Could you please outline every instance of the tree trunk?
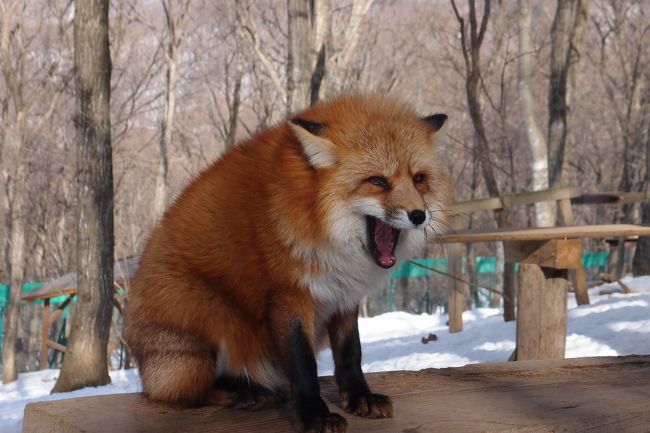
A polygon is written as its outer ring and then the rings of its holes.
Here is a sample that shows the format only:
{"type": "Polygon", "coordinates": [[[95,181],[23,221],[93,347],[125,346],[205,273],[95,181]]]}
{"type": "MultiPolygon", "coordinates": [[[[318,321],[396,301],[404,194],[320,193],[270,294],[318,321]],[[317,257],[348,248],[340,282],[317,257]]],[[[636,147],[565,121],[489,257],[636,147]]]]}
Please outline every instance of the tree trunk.
{"type": "MultiPolygon", "coordinates": [[[[14,148],[16,159],[14,163],[14,171],[8,180],[8,192],[10,227],[9,232],[8,269],[10,281],[10,290],[9,301],[5,311],[3,344],[2,348],[3,366],[3,383],[8,383],[17,379],[17,369],[16,346],[20,321],[20,298],[24,281],[25,259],[25,193],[26,181],[25,164],[23,159],[24,153],[24,112],[17,114],[15,132],[9,142],[14,148]]],[[[23,109],[21,104],[17,101],[17,110],[23,109]]]]}
{"type": "Polygon", "coordinates": [[[286,84],[287,104],[287,112],[292,113],[307,108],[310,104],[310,79],[312,67],[311,62],[311,49],[312,35],[310,21],[314,9],[309,0],[287,0],[288,18],[288,40],[286,84]]]}
{"type": "MultiPolygon", "coordinates": [[[[24,217],[21,212],[24,205],[24,194],[21,190],[18,194],[17,189],[24,189],[24,173],[21,173],[22,181],[15,179],[14,184],[22,182],[22,186],[15,185],[14,187],[17,193],[12,200],[9,256],[10,266],[9,270],[10,278],[10,290],[9,301],[5,311],[3,345],[3,383],[8,383],[17,379],[16,346],[18,331],[20,324],[20,299],[24,278],[24,250],[25,236],[24,217]]],[[[20,168],[20,172],[25,171],[20,168]]]]}
{"type": "MultiPolygon", "coordinates": [[[[336,47],[334,45],[334,35],[332,31],[332,18],[331,14],[333,8],[331,4],[324,5],[322,14],[323,22],[323,27],[329,33],[325,36],[330,40],[326,43],[329,53],[324,67],[327,71],[327,79],[324,86],[323,94],[326,99],[345,89],[346,85],[346,77],[350,75],[352,65],[362,31],[361,25],[364,18],[373,4],[375,0],[353,0],[349,6],[350,10],[350,14],[345,26],[341,26],[342,33],[337,30],[338,37],[336,47]],[[328,18],[325,14],[329,11],[329,22],[327,22],[328,18]]],[[[320,51],[320,45],[315,48],[320,51]]]]}
{"type": "MultiPolygon", "coordinates": [[[[520,110],[528,144],[532,155],[532,164],[533,190],[537,191],[547,189],[549,185],[548,174],[548,153],[546,144],[543,134],[536,121],[534,110],[534,101],[529,82],[531,73],[530,59],[533,54],[533,48],[531,38],[531,31],[532,11],[530,0],[519,0],[519,13],[518,17],[519,33],[518,85],[520,110]]],[[[535,222],[537,227],[547,227],[555,225],[556,208],[553,202],[547,201],[535,203],[535,222]]]]}
{"type": "MultiPolygon", "coordinates": [[[[638,239],[634,256],[632,270],[634,276],[646,275],[650,275],[650,237],[644,236],[638,239]]],[[[647,198],[650,193],[650,125],[649,123],[646,139],[646,147],[645,164],[646,162],[645,184],[646,202],[642,203],[642,209],[641,222],[643,225],[650,226],[650,203],[647,198]]]]}
{"type": "Polygon", "coordinates": [[[243,37],[241,27],[241,19],[237,13],[237,21],[235,33],[236,40],[235,65],[235,75],[234,86],[231,97],[227,92],[228,119],[225,144],[226,149],[235,145],[241,104],[241,97],[242,81],[244,73],[243,42],[243,37]]]}
{"type": "Polygon", "coordinates": [[[16,380],[17,375],[16,345],[20,320],[20,299],[24,276],[25,232],[25,219],[24,210],[26,198],[25,147],[27,142],[25,126],[27,105],[25,101],[22,69],[17,68],[12,60],[16,54],[12,49],[13,31],[19,26],[14,23],[14,15],[21,2],[15,1],[4,5],[2,18],[0,22],[0,62],[5,85],[8,96],[3,100],[2,113],[2,142],[0,146],[3,168],[9,167],[13,168],[0,170],[5,186],[6,197],[3,206],[8,218],[8,242],[4,243],[5,266],[8,273],[10,286],[9,301],[4,314],[4,330],[2,351],[3,371],[3,384],[16,380]],[[14,117],[13,128],[9,127],[9,103],[13,104],[14,117]],[[6,154],[13,155],[13,160],[4,159],[6,154]]]}
{"type": "MultiPolygon", "coordinates": [[[[650,275],[650,237],[644,236],[638,239],[635,253],[633,261],[633,276],[650,275]]],[[[645,202],[642,206],[642,225],[650,226],[650,202],[645,202]]]]}
{"type": "MultiPolygon", "coordinates": [[[[501,197],[501,192],[494,172],[489,143],[487,137],[479,95],[479,87],[481,74],[480,53],[481,48],[487,28],[491,9],[491,0],[485,0],[484,4],[483,15],[479,23],[476,12],[475,0],[469,0],[469,29],[466,28],[464,17],[460,15],[454,0],[450,1],[459,25],[461,46],[465,65],[466,75],[465,84],[468,108],[474,129],[477,137],[478,157],[486,187],[491,197],[501,197]]],[[[506,321],[514,320],[515,314],[515,307],[513,302],[515,298],[514,289],[514,268],[509,264],[505,264],[503,274],[503,291],[512,301],[504,301],[504,317],[506,321]]],[[[507,227],[510,223],[510,211],[506,209],[494,211],[494,216],[498,227],[507,227]]],[[[502,244],[496,252],[504,251],[502,244]]]]}
{"type": "Polygon", "coordinates": [[[556,12],[551,31],[551,58],[548,101],[549,119],[547,137],[548,142],[549,182],[550,186],[563,185],[566,180],[566,171],[568,166],[565,162],[569,150],[567,146],[570,118],[571,97],[575,85],[577,64],[579,60],[579,51],[586,26],[588,10],[588,0],[558,0],[556,12]]]}
{"type": "Polygon", "coordinates": [[[52,392],[64,392],[88,386],[104,385],[110,382],[107,360],[107,346],[111,321],[113,288],[113,189],[109,102],[111,66],[108,33],[109,0],[87,0],[75,2],[74,33],[77,107],[78,111],[76,120],[78,201],[77,222],[77,261],[78,299],[73,311],[71,332],[61,372],[52,392]]]}
{"type": "Polygon", "coordinates": [[[172,8],[174,3],[172,1],[162,0],[162,4],[165,15],[167,29],[166,66],[165,98],[164,111],[161,123],[161,133],[159,143],[160,157],[158,164],[156,176],[153,209],[154,214],[156,218],[160,218],[166,209],[167,192],[169,184],[168,175],[168,152],[172,137],[175,109],[175,94],[177,70],[177,50],[179,41],[176,35],[176,17],[172,8]]]}

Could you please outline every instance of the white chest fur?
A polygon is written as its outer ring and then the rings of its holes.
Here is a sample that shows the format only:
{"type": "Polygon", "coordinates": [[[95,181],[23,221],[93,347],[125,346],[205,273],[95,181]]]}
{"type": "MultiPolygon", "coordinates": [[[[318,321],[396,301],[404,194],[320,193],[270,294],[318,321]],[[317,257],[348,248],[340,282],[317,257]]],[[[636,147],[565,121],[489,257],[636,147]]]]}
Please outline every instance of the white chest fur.
{"type": "MultiPolygon", "coordinates": [[[[334,311],[344,311],[356,307],[361,299],[372,292],[380,289],[384,285],[384,280],[395,268],[383,269],[374,262],[361,239],[357,238],[341,244],[334,249],[319,252],[314,255],[319,263],[319,268],[323,271],[318,275],[304,275],[301,282],[309,289],[312,296],[321,303],[331,306],[334,311]]],[[[423,248],[425,240],[423,230],[409,230],[402,232],[396,249],[397,266],[403,261],[412,257],[418,250],[423,248]]]]}

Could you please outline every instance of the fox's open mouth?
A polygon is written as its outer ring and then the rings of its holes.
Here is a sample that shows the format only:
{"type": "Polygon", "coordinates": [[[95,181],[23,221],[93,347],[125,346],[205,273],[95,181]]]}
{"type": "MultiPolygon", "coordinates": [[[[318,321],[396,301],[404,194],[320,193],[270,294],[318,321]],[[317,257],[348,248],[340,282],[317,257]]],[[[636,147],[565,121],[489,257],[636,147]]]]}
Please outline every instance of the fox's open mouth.
{"type": "Polygon", "coordinates": [[[393,227],[372,216],[366,216],[369,241],[369,252],[377,264],[384,268],[390,268],[396,263],[395,250],[400,234],[400,230],[393,227]]]}

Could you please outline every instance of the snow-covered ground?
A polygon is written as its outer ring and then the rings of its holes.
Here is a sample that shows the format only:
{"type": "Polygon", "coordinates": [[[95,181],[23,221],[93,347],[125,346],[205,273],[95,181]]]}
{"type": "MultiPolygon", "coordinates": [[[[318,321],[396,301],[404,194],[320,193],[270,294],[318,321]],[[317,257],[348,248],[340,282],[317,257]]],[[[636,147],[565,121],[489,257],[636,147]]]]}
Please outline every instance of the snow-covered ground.
{"type": "MultiPolygon", "coordinates": [[[[359,321],[361,339],[363,347],[363,371],[370,372],[393,370],[413,370],[459,366],[471,363],[506,361],[515,346],[515,322],[505,323],[497,309],[483,308],[465,312],[463,316],[465,326],[463,333],[449,334],[445,325],[447,318],[442,315],[416,315],[400,312],[389,313],[359,321]],[[424,345],[420,340],[431,333],[437,335],[437,340],[424,345]]],[[[650,354],[650,276],[623,280],[635,293],[627,294],[598,295],[599,291],[605,289],[621,290],[617,284],[609,284],[590,290],[591,304],[577,308],[574,296],[569,295],[569,314],[566,356],[571,357],[637,354],[650,354]]],[[[87,388],[66,394],[48,395],[58,375],[58,369],[20,374],[18,381],[0,387],[0,433],[17,433],[21,431],[24,406],[31,402],[103,394],[134,392],[140,388],[136,370],[122,370],[111,372],[112,384],[96,388],[87,388]]],[[[319,374],[326,375],[334,373],[330,350],[325,350],[318,356],[319,374]]]]}

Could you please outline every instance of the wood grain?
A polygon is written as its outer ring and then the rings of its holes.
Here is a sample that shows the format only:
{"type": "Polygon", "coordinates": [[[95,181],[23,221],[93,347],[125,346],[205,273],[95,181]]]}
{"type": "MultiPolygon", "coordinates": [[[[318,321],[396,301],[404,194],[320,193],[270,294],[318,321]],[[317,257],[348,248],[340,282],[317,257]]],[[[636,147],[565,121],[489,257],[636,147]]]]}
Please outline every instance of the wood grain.
{"type": "Polygon", "coordinates": [[[509,241],[505,243],[505,251],[506,261],[513,263],[531,264],[558,269],[576,269],[582,267],[581,262],[583,248],[581,239],[552,239],[551,240],[533,241],[509,241]]]}
{"type": "Polygon", "coordinates": [[[503,241],[518,240],[522,241],[533,240],[564,239],[574,239],[600,237],[619,237],[642,236],[650,236],[650,227],[627,224],[609,224],[605,225],[571,226],[541,228],[509,229],[471,230],[458,231],[454,233],[444,235],[437,238],[437,240],[443,243],[458,243],[503,241]]]}
{"type": "Polygon", "coordinates": [[[517,299],[518,316],[517,321],[517,360],[552,359],[562,359],[565,355],[567,316],[567,298],[568,282],[566,278],[567,271],[545,268],[532,264],[521,264],[519,272],[519,295],[517,299]]]}
{"type": "Polygon", "coordinates": [[[526,192],[498,197],[493,197],[453,203],[451,209],[451,214],[462,214],[483,211],[501,209],[505,207],[510,207],[536,203],[544,201],[555,201],[565,199],[572,199],[581,195],[581,189],[574,187],[560,187],[537,191],[526,192]]]}
{"type": "MultiPolygon", "coordinates": [[[[394,401],[395,419],[368,420],[346,414],[350,433],[365,432],[386,433],[545,432],[625,432],[650,432],[650,356],[630,356],[552,361],[526,361],[472,365],[460,368],[432,369],[415,372],[399,372],[368,374],[368,380],[375,391],[390,394],[394,401]]],[[[23,432],[87,433],[138,432],[286,433],[293,431],[283,406],[254,412],[212,408],[180,409],[147,402],[141,394],[123,394],[34,403],[27,406],[23,432]]],[[[337,400],[333,377],[321,379],[323,394],[335,411],[337,400]]]]}

